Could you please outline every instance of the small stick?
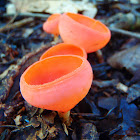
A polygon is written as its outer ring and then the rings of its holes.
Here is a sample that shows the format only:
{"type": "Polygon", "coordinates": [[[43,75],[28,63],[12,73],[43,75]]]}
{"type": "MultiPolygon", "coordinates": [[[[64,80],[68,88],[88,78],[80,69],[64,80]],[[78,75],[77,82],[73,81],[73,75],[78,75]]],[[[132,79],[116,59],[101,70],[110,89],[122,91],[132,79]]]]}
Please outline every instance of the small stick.
{"type": "Polygon", "coordinates": [[[113,87],[117,85],[118,84],[118,80],[113,79],[111,80],[107,80],[103,81],[93,80],[92,85],[93,86],[95,86],[101,88],[113,87]]]}
{"type": "Polygon", "coordinates": [[[8,24],[4,26],[6,26],[12,24],[18,15],[18,13],[16,13],[12,19],[7,23],[8,24]]]}
{"type": "Polygon", "coordinates": [[[0,32],[1,32],[11,29],[17,28],[29,23],[31,23],[33,20],[33,18],[26,18],[28,19],[24,19],[16,22],[12,24],[7,25],[1,28],[0,27],[0,32]]]}
{"type": "MultiPolygon", "coordinates": [[[[51,15],[48,14],[44,14],[32,13],[18,13],[18,16],[34,17],[43,18],[47,18],[51,15]]],[[[7,17],[14,16],[14,14],[3,14],[2,17],[7,17]]]]}
{"type": "Polygon", "coordinates": [[[21,127],[14,125],[0,125],[0,129],[1,127],[5,127],[16,128],[21,128],[21,127]]]}
{"type": "Polygon", "coordinates": [[[108,93],[104,91],[103,93],[108,97],[112,96],[108,93]]]}
{"type": "Polygon", "coordinates": [[[72,113],[73,116],[80,116],[85,117],[89,117],[96,118],[101,116],[97,115],[96,115],[92,113],[72,113]]]}
{"type": "Polygon", "coordinates": [[[110,30],[117,33],[123,34],[128,36],[133,37],[140,39],[140,34],[138,33],[128,31],[121,29],[116,28],[112,27],[114,28],[109,27],[110,30]]]}

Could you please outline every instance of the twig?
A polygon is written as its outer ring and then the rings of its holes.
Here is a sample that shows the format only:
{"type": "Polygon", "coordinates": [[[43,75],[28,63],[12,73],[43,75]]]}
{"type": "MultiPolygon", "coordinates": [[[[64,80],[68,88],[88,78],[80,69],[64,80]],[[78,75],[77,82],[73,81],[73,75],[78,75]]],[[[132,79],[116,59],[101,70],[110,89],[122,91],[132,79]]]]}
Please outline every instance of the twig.
{"type": "Polygon", "coordinates": [[[109,136],[114,134],[123,128],[121,127],[123,126],[118,126],[118,127],[114,129],[109,132],[109,136]]]}
{"type": "Polygon", "coordinates": [[[116,108],[117,107],[114,107],[110,109],[105,116],[96,115],[92,113],[71,113],[72,116],[80,116],[85,117],[92,120],[102,120],[108,117],[116,108]]]}
{"type": "Polygon", "coordinates": [[[5,26],[1,28],[0,27],[0,32],[1,32],[11,29],[17,28],[29,23],[31,23],[33,20],[33,18],[29,18],[21,20],[9,25],[5,26]]]}
{"type": "Polygon", "coordinates": [[[122,29],[114,28],[109,27],[110,30],[117,33],[123,34],[128,36],[133,37],[140,39],[140,34],[138,33],[127,31],[122,29]]]}
{"type": "MultiPolygon", "coordinates": [[[[3,29],[7,27],[8,25],[12,24],[18,15],[18,13],[17,13],[13,15],[13,17],[6,25],[2,27],[3,29]]],[[[0,27],[0,29],[1,29],[1,28],[0,27]]]]}
{"type": "MultiPolygon", "coordinates": [[[[14,22],[14,21],[18,15],[18,13],[16,13],[13,18],[9,21],[7,25],[8,25],[14,22]]],[[[5,24],[5,26],[6,26],[6,25],[5,24]]]]}
{"type": "Polygon", "coordinates": [[[100,88],[104,88],[116,86],[118,84],[118,80],[113,79],[111,80],[101,81],[93,80],[92,85],[93,86],[99,87],[100,88]]]}
{"type": "Polygon", "coordinates": [[[0,125],[0,129],[1,127],[5,127],[16,128],[20,128],[20,129],[22,128],[14,125],[0,125]]]}
{"type": "Polygon", "coordinates": [[[94,119],[96,119],[101,116],[97,115],[96,115],[92,113],[71,113],[72,116],[79,116],[86,117],[94,119]]]}
{"type": "MultiPolygon", "coordinates": [[[[47,14],[43,14],[33,13],[19,13],[18,16],[22,16],[31,17],[36,17],[43,18],[47,18],[51,15],[47,14]]],[[[6,17],[15,16],[12,14],[4,14],[1,16],[6,17]]]]}

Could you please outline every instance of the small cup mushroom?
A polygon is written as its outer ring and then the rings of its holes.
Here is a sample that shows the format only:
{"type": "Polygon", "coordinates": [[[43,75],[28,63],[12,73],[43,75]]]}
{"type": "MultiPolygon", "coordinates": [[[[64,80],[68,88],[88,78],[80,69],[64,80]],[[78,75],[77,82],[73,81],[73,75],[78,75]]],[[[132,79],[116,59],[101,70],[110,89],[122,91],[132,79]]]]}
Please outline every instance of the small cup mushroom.
{"type": "Polygon", "coordinates": [[[69,13],[65,13],[61,15],[59,21],[59,32],[61,37],[64,42],[64,43],[68,43],[84,48],[88,54],[89,53],[94,52],[104,47],[109,41],[111,37],[111,35],[110,31],[104,24],[97,20],[93,19],[90,18],[80,14],[69,13]]]}
{"type": "Polygon", "coordinates": [[[80,47],[70,44],[62,43],[60,43],[52,47],[45,52],[43,54],[40,58],[40,60],[41,60],[48,57],[58,55],[78,55],[87,59],[87,55],[84,49],[80,47]]]}
{"type": "Polygon", "coordinates": [[[60,15],[62,14],[52,14],[46,21],[43,25],[43,30],[46,32],[54,35],[54,40],[57,40],[59,35],[58,22],[59,24],[60,15]]]}
{"type": "Polygon", "coordinates": [[[63,120],[66,125],[70,125],[70,119],[69,113],[70,115],[70,110],[84,98],[87,94],[90,88],[92,82],[93,76],[92,69],[88,61],[84,58],[79,56],[73,55],[57,55],[59,56],[54,56],[48,57],[45,59],[36,62],[26,69],[24,73],[22,75],[20,79],[20,87],[21,93],[25,100],[33,106],[45,109],[57,111],[60,116],[63,120]]]}

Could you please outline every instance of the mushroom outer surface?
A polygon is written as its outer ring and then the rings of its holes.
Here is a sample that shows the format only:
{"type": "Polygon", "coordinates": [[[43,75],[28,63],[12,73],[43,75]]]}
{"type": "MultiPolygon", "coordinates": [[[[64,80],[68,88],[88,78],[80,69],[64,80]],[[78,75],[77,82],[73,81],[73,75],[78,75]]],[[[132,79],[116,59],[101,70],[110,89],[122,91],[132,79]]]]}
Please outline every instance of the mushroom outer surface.
{"type": "Polygon", "coordinates": [[[66,112],[70,110],[84,98],[87,94],[91,86],[92,81],[93,77],[92,69],[88,61],[84,58],[79,56],[73,55],[64,55],[62,56],[53,56],[37,62],[33,64],[29,67],[26,70],[22,75],[20,81],[20,88],[22,95],[27,102],[36,107],[61,112],[66,112]]]}
{"type": "Polygon", "coordinates": [[[90,18],[80,14],[68,13],[64,13],[64,14],[60,16],[59,25],[59,29],[60,35],[64,43],[68,43],[73,44],[80,47],[84,48],[88,54],[89,53],[94,52],[104,47],[109,41],[111,37],[111,35],[110,31],[104,24],[97,20],[93,19],[90,18]]]}
{"type": "Polygon", "coordinates": [[[43,25],[43,30],[48,33],[53,34],[56,36],[60,35],[59,34],[59,30],[58,27],[60,16],[62,14],[52,14],[46,21],[43,25]]]}

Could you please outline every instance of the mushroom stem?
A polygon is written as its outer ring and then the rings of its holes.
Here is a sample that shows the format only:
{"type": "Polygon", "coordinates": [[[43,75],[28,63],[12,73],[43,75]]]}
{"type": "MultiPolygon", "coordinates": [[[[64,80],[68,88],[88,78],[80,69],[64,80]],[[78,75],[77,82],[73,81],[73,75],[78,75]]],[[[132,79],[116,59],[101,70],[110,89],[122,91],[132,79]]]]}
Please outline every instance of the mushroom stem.
{"type": "Polygon", "coordinates": [[[72,118],[70,116],[70,111],[66,112],[58,112],[58,114],[61,120],[65,125],[66,123],[66,126],[70,126],[72,121],[72,118]]]}
{"type": "Polygon", "coordinates": [[[58,35],[54,35],[54,42],[57,42],[59,38],[58,35]]]}
{"type": "Polygon", "coordinates": [[[99,63],[104,63],[104,60],[103,55],[101,50],[98,50],[95,52],[98,58],[99,63]]]}

